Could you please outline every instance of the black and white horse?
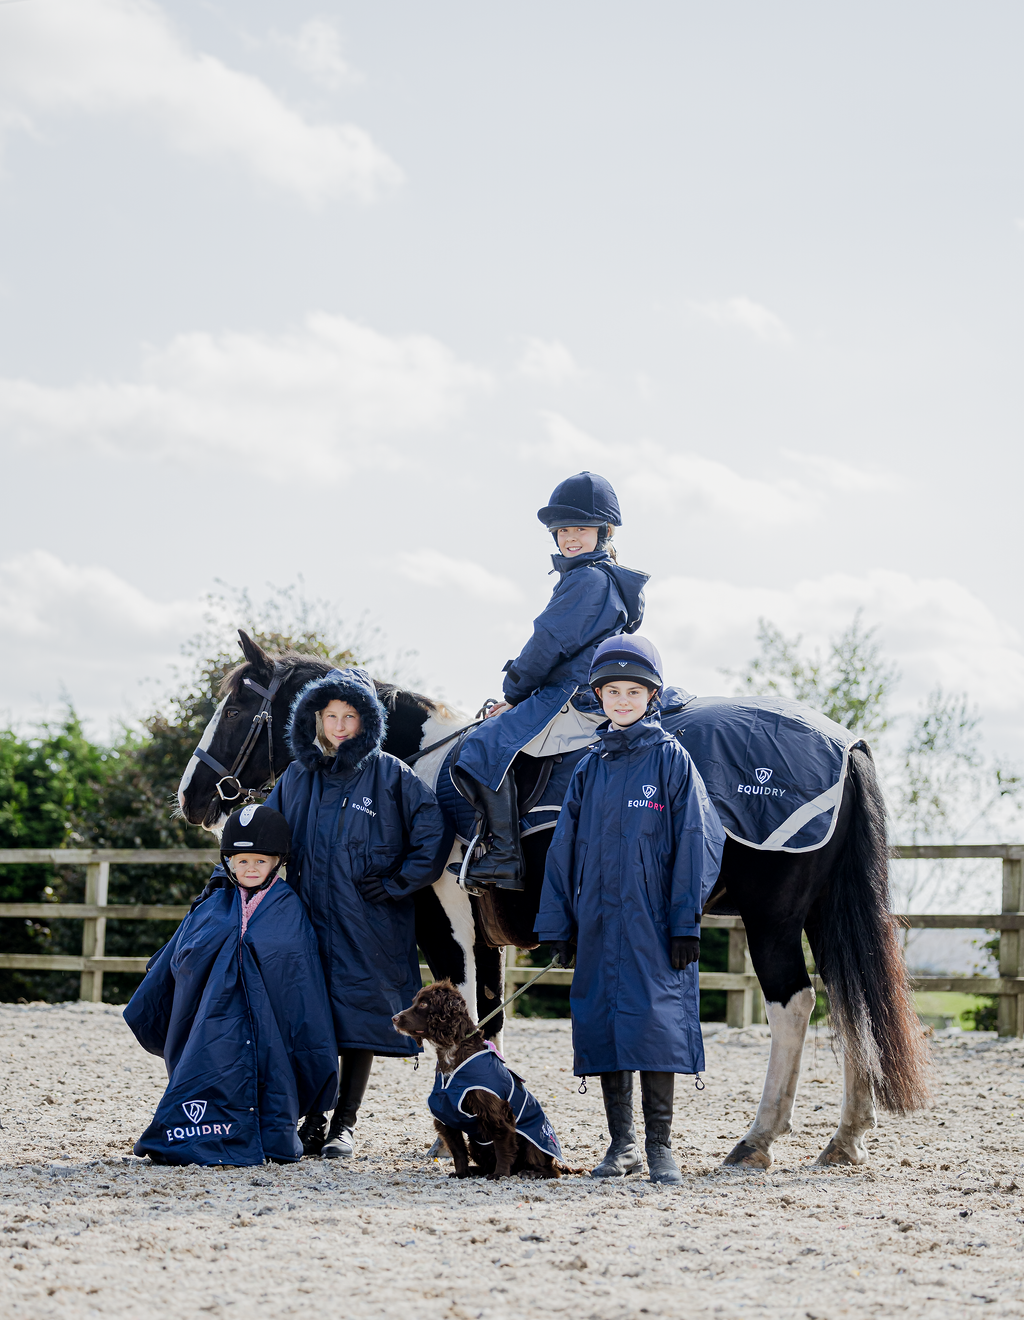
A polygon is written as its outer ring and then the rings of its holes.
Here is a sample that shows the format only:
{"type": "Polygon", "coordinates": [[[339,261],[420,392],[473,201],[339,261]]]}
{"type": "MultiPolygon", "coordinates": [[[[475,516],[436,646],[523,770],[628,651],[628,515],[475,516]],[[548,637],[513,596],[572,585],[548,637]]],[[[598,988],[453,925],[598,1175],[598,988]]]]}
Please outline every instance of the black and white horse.
{"type": "MultiPolygon", "coordinates": [[[[861,1164],[868,1158],[864,1137],[876,1124],[875,1101],[899,1114],[926,1102],[924,1046],[888,905],[888,858],[883,803],[868,750],[856,746],[850,753],[838,820],[828,844],[816,851],[797,854],[757,850],[728,839],[721,873],[706,907],[719,914],[736,913],[743,919],[753,965],[764,995],[772,1045],[761,1101],[749,1131],[724,1160],[728,1166],[769,1168],[773,1141],[789,1131],[807,1028],[816,998],[804,962],[801,933],[805,932],[829,995],[832,1021],[844,1049],[844,1087],[839,1126],[818,1159],[821,1164],[861,1164]]],[[[550,831],[540,831],[525,838],[526,892],[490,891],[482,898],[471,898],[446,869],[432,886],[416,894],[417,940],[434,976],[451,978],[482,1017],[501,999],[505,942],[534,948],[533,930],[550,831]]],[[[258,737],[237,777],[240,788],[259,792],[291,760],[283,734],[292,699],[305,682],[328,671],[328,663],[307,655],[269,656],[242,633],[245,662],[225,678],[221,701],[199,747],[218,767],[233,767],[257,720],[273,714],[268,737],[258,737]]],[[[388,712],[387,752],[406,759],[470,722],[467,718],[421,695],[379,682],[377,690],[388,712]]],[[[178,787],[181,812],[189,822],[216,831],[237,802],[225,802],[217,792],[218,770],[193,755],[178,787]]],[[[447,747],[417,761],[416,770],[429,782],[447,747]]],[[[498,1014],[488,1029],[497,1035],[502,1021],[498,1014]]]]}

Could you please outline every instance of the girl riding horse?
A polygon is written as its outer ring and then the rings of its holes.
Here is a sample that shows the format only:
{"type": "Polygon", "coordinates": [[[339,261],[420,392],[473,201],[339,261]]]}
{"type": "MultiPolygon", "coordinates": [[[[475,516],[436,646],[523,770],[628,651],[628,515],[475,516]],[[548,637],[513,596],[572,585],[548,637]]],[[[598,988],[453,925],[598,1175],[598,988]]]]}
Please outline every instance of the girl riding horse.
{"type": "Polygon", "coordinates": [[[468,863],[468,881],[513,890],[524,889],[516,788],[509,768],[519,751],[537,757],[565,754],[588,746],[605,717],[588,683],[591,659],[598,644],[608,638],[635,631],[642,623],[647,575],[618,565],[610,540],[622,520],[615,492],[602,476],[585,471],[560,482],[537,516],[551,533],[559,550],[551,559],[559,576],[548,605],[535,621],[533,634],[518,657],[504,665],[504,704],[494,708],[486,722],[467,736],[452,766],[453,781],[484,819],[484,832],[490,835],[489,851],[468,863]]]}

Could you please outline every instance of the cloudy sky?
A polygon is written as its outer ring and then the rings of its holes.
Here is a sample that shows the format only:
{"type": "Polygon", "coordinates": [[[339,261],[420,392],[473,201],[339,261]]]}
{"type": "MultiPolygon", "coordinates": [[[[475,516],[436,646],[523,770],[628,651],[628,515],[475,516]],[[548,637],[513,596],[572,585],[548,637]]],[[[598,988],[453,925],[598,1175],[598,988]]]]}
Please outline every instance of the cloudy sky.
{"type": "Polygon", "coordinates": [[[0,6],[0,429],[5,477],[0,549],[1,711],[28,720],[68,692],[99,730],[146,699],[140,679],[163,680],[217,578],[260,594],[298,579],[350,621],[368,611],[426,686],[472,708],[491,695],[550,591],[548,539],[534,516],[560,478],[586,467],[612,480],[623,504],[622,560],[653,573],[645,631],[664,651],[672,680],[707,694],[752,653],[759,615],[818,643],[862,610],[903,672],[900,701],[909,707],[936,683],[968,691],[983,709],[992,746],[1024,758],[1024,643],[1020,578],[1024,313],[1024,14],[1019,5],[743,3],[559,1],[358,4],[270,0],[6,0],[0,6]]]}

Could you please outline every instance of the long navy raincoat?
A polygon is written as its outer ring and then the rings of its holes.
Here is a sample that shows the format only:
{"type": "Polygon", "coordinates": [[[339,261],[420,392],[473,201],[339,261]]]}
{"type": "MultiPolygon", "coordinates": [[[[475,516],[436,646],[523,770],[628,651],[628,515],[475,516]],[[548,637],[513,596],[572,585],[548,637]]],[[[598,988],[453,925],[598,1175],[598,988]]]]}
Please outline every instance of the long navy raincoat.
{"type": "Polygon", "coordinates": [[[175,935],[152,960],[144,980],[123,1013],[143,1048],[164,1058],[170,1081],[150,1126],[135,1145],[135,1153],[165,1164],[261,1165],[266,1157],[289,1162],[302,1158],[295,1127],[300,1115],[332,1109],[337,1095],[337,1049],[315,936],[296,893],[279,877],[265,893],[241,936],[241,899],[235,887],[215,890],[185,918],[175,935]]]}
{"type": "Polygon", "coordinates": [[[514,708],[484,723],[465,739],[457,764],[479,782],[496,792],[517,752],[541,732],[569,701],[580,711],[597,711],[601,709],[588,685],[591,658],[598,644],[609,637],[636,630],[642,621],[645,604],[643,590],[649,575],[617,565],[604,550],[567,558],[556,553],[551,559],[559,577],[547,606],[534,622],[534,632],[518,658],[505,666],[504,698],[514,708]]]}
{"type": "Polygon", "coordinates": [[[624,1070],[694,1073],[704,1068],[697,964],[678,971],[671,966],[670,939],[675,936],[700,936],[700,912],[720,869],[725,834],[696,767],[679,742],[653,721],[642,720],[623,730],[607,728],[598,733],[599,745],[579,762],[549,849],[536,931],[541,942],[578,938],[577,959],[570,997],[577,1076],[624,1070]]]}
{"type": "Polygon", "coordinates": [[[366,1049],[382,1055],[409,1055],[420,1050],[412,1039],[395,1031],[391,1017],[408,1006],[421,984],[416,942],[413,893],[437,879],[454,840],[432,792],[398,759],[380,750],[386,719],[371,679],[364,669],[333,670],[303,687],[294,704],[288,733],[294,759],[266,803],[287,817],[293,837],[287,877],[302,899],[317,936],[339,1049],[366,1049]],[[316,714],[335,698],[355,707],[363,722],[359,736],[341,744],[336,757],[325,756],[316,740],[316,714]],[[376,904],[362,897],[356,882],[367,876],[380,877],[392,899],[376,904]]]}

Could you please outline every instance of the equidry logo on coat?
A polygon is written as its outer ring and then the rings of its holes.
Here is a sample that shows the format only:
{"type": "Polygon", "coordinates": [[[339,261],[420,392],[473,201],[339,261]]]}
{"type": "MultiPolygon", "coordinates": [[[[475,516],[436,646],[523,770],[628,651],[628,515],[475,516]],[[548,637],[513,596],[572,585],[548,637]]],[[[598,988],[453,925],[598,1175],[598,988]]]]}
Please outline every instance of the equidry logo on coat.
{"type": "Polygon", "coordinates": [[[201,1120],[205,1117],[209,1102],[203,1100],[194,1100],[182,1103],[181,1107],[193,1126],[182,1126],[165,1129],[166,1139],[169,1143],[198,1137],[215,1136],[229,1136],[233,1123],[223,1123],[203,1124],[201,1120]]]}
{"type": "Polygon", "coordinates": [[[372,802],[372,798],[366,797],[362,797],[362,804],[356,803],[352,804],[353,809],[365,812],[374,818],[377,813],[370,809],[372,802]]]}
{"type": "Polygon", "coordinates": [[[758,767],[753,770],[758,784],[738,784],[736,793],[754,796],[784,796],[788,790],[768,786],[773,774],[773,769],[765,767],[758,767]]]}
{"type": "Polygon", "coordinates": [[[659,811],[664,811],[664,804],[654,802],[650,800],[657,794],[657,785],[646,784],[641,786],[643,795],[643,799],[635,799],[627,801],[627,807],[636,807],[652,809],[659,811]]]}

